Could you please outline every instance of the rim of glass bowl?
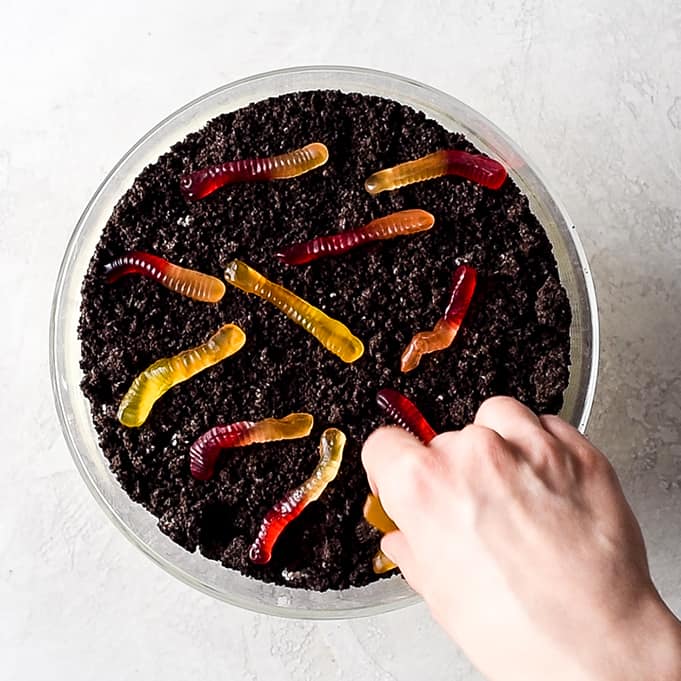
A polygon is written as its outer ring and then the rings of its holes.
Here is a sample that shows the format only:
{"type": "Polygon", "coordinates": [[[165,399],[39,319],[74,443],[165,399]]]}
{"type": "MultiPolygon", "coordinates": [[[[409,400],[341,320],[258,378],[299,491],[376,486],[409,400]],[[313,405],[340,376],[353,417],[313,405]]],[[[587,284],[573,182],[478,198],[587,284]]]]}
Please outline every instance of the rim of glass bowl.
{"type": "Polygon", "coordinates": [[[460,130],[483,151],[503,161],[549,235],[557,259],[562,280],[569,292],[576,290],[579,307],[575,315],[575,300],[571,299],[574,317],[571,329],[572,370],[565,401],[578,406],[570,421],[584,432],[592,409],[598,369],[599,327],[595,291],[586,256],[574,226],[561,203],[547,187],[535,165],[502,131],[480,114],[448,94],[408,78],[376,70],[343,66],[306,66],[271,71],[232,82],[199,97],[171,114],[142,137],[121,159],[103,180],[84,210],[69,241],[59,271],[52,305],[49,336],[51,381],[60,424],[74,462],[92,495],[120,531],[159,566],[185,583],[224,602],[261,613],[309,619],[335,619],[373,615],[411,605],[421,600],[399,576],[379,581],[365,587],[319,593],[257,582],[203,557],[197,552],[190,554],[171,542],[156,526],[156,518],[128,498],[111,473],[98,444],[87,400],[80,389],[80,345],[74,332],[79,314],[80,287],[94,247],[82,249],[86,237],[96,243],[112,208],[142,168],[191,131],[196,130],[220,112],[234,110],[256,100],[299,90],[334,89],[388,97],[423,111],[450,130],[460,130]],[[207,571],[223,584],[221,588],[198,571],[207,571]],[[80,271],[73,269],[79,252],[81,256],[80,271]],[[577,367],[581,376],[573,376],[577,367]],[[103,475],[105,484],[96,478],[103,475]]]}

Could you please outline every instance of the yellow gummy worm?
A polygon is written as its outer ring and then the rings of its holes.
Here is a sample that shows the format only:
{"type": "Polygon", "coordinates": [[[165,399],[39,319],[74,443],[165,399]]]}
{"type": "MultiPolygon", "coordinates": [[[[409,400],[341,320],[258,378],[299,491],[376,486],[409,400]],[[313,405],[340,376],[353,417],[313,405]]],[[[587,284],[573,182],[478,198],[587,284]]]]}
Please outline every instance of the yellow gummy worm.
{"type": "Polygon", "coordinates": [[[381,574],[399,567],[395,563],[386,556],[380,548],[372,559],[372,567],[375,574],[381,574]]]}
{"type": "Polygon", "coordinates": [[[313,416],[307,413],[292,413],[285,417],[281,418],[268,418],[255,422],[244,439],[244,444],[274,441],[284,439],[294,439],[309,435],[312,429],[314,421],[313,416]]]}
{"type": "Polygon", "coordinates": [[[394,531],[398,529],[394,522],[390,518],[385,511],[379,499],[374,494],[370,493],[367,497],[363,509],[363,515],[367,522],[384,534],[394,531]]]}
{"type": "Polygon", "coordinates": [[[272,282],[242,261],[234,260],[228,264],[225,270],[225,278],[227,282],[248,293],[254,293],[271,303],[293,321],[312,335],[326,348],[345,362],[352,363],[362,356],[364,349],[363,343],[342,323],[330,317],[323,312],[284,287],[272,282]]]}
{"type": "MultiPolygon", "coordinates": [[[[379,499],[374,494],[370,493],[367,497],[363,510],[364,517],[367,522],[384,534],[394,531],[398,529],[394,522],[390,518],[385,511],[379,499]]],[[[375,574],[381,574],[397,567],[397,565],[393,562],[379,549],[372,559],[372,567],[375,574]]]]}
{"type": "Polygon", "coordinates": [[[243,331],[235,324],[226,324],[221,327],[208,341],[194,348],[186,350],[174,356],[156,361],[135,378],[120,404],[117,415],[121,424],[128,427],[137,427],[143,424],[156,401],[171,388],[235,353],[243,347],[246,337],[243,331]]]}

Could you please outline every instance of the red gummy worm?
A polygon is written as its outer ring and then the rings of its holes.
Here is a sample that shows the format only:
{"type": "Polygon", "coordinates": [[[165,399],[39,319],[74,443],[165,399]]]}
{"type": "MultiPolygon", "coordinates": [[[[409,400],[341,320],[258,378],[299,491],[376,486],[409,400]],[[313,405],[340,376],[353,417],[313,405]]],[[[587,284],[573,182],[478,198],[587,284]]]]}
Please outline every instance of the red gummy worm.
{"type": "Polygon", "coordinates": [[[377,403],[396,423],[420,439],[424,444],[428,444],[437,434],[413,402],[396,390],[388,388],[384,388],[379,391],[377,395],[377,403]]]}
{"type": "Polygon", "coordinates": [[[171,266],[170,262],[158,256],[140,251],[130,251],[125,254],[113,260],[112,262],[105,265],[104,272],[106,276],[106,281],[109,285],[114,283],[124,276],[131,274],[137,274],[160,280],[166,275],[171,266]]]}
{"type": "Polygon", "coordinates": [[[491,189],[499,189],[507,177],[507,172],[503,165],[493,159],[480,155],[453,149],[438,151],[419,158],[377,171],[365,180],[365,189],[372,194],[393,190],[418,182],[422,182],[447,175],[459,176],[491,189]]]}
{"type": "Polygon", "coordinates": [[[288,493],[267,512],[262,521],[257,535],[249,551],[249,559],[256,564],[266,564],[270,560],[275,543],[288,524],[297,518],[308,505],[320,497],[328,485],[336,476],[341,464],[346,437],[342,431],[330,427],[322,435],[320,443],[320,460],[311,476],[300,485],[288,493]]]}
{"type": "Polygon", "coordinates": [[[467,312],[475,290],[477,281],[477,271],[473,267],[463,264],[455,270],[452,281],[452,291],[449,303],[442,318],[459,328],[467,312]]]}
{"type": "Polygon", "coordinates": [[[363,226],[333,235],[317,237],[306,242],[298,243],[286,248],[281,252],[275,255],[288,265],[298,265],[305,264],[323,257],[343,254],[361,245],[372,241],[389,239],[399,236],[412,234],[430,229],[434,223],[433,215],[424,210],[416,209],[411,209],[396,212],[376,219],[363,226]]]}
{"type": "Polygon", "coordinates": [[[460,176],[490,189],[499,189],[507,178],[507,172],[504,166],[496,160],[477,154],[471,154],[467,152],[458,150],[446,150],[447,173],[460,176]]]}
{"type": "Polygon", "coordinates": [[[247,421],[241,421],[227,425],[215,427],[205,433],[190,446],[190,470],[193,477],[203,481],[210,479],[214,472],[215,464],[222,450],[227,448],[240,446],[247,439],[247,435],[255,423],[247,421]]]}
{"type": "Polygon", "coordinates": [[[244,421],[214,427],[203,434],[190,446],[190,470],[193,477],[200,480],[207,480],[213,475],[216,462],[222,449],[247,446],[252,444],[299,438],[309,435],[313,425],[314,420],[312,415],[307,413],[292,413],[283,418],[267,418],[256,422],[244,421]]]}
{"type": "Polygon", "coordinates": [[[112,284],[124,276],[131,274],[138,274],[155,280],[167,288],[175,292],[198,301],[215,303],[219,301],[225,293],[225,286],[223,282],[215,277],[193,270],[176,265],[158,256],[140,251],[130,251],[107,264],[104,269],[107,283],[112,284]]]}
{"type": "Polygon", "coordinates": [[[420,332],[414,335],[401,357],[401,371],[410,372],[418,366],[424,354],[437,352],[449,347],[454,341],[459,331],[463,319],[467,311],[475,289],[477,278],[476,269],[466,265],[460,265],[453,275],[452,289],[450,301],[442,318],[439,319],[432,330],[420,332]]]}
{"type": "Polygon", "coordinates": [[[322,165],[328,160],[328,150],[324,144],[315,142],[298,149],[276,156],[235,160],[197,170],[180,178],[180,189],[186,199],[193,200],[202,199],[221,187],[229,183],[266,180],[285,179],[296,177],[322,165]]]}
{"type": "Polygon", "coordinates": [[[305,491],[301,486],[293,490],[285,497],[274,505],[267,513],[262,521],[258,536],[249,551],[249,557],[252,562],[258,564],[265,564],[269,562],[276,541],[285,528],[302,513],[306,506],[305,501],[305,491]]]}

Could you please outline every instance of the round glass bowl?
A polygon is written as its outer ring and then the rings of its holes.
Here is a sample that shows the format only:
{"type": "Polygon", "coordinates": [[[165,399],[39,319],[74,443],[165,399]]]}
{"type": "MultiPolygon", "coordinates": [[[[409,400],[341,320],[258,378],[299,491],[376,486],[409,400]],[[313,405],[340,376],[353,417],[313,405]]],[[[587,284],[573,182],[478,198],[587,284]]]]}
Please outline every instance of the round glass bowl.
{"type": "Polygon", "coordinates": [[[113,168],[89,202],[72,235],[59,272],[52,308],[50,334],[50,365],[53,390],[62,429],[78,470],[95,498],[122,533],[161,567],[187,584],[226,602],[256,611],[288,617],[329,619],[371,615],[410,605],[419,599],[399,576],[381,580],[365,587],[319,593],[262,583],[246,577],[196,553],[187,553],[158,530],[155,518],[141,506],[131,501],[109,470],[108,463],[98,445],[88,403],[80,389],[80,346],[77,336],[81,284],[100,235],[118,200],[145,166],[153,162],[172,145],[219,114],[245,106],[254,101],[302,90],[335,89],[389,98],[423,112],[449,130],[462,132],[482,151],[504,163],[544,227],[552,243],[562,281],[568,293],[573,313],[571,332],[571,373],[561,416],[584,431],[594,398],[598,358],[598,322],[594,289],[585,255],[572,223],[563,208],[523,152],[494,125],[455,98],[417,82],[383,72],[347,67],[304,67],[271,72],[241,80],[215,90],[186,105],[152,129],[113,168]]]}

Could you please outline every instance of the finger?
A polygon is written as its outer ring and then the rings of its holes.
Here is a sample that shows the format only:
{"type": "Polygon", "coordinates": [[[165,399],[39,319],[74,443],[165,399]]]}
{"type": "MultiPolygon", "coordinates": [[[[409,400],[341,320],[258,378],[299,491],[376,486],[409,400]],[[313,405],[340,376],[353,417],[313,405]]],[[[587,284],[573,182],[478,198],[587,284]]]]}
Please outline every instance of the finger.
{"type": "Polygon", "coordinates": [[[509,397],[499,396],[488,399],[479,407],[474,420],[474,424],[484,426],[496,432],[509,442],[521,447],[539,432],[543,430],[539,417],[526,407],[516,400],[509,397]]]}
{"type": "Polygon", "coordinates": [[[570,454],[578,459],[584,464],[591,466],[595,465],[599,465],[608,470],[609,474],[614,472],[606,456],[601,452],[583,435],[578,430],[558,416],[550,415],[541,415],[540,420],[545,430],[549,433],[558,441],[564,445],[563,449],[570,454]]]}
{"type": "Polygon", "coordinates": [[[398,530],[387,534],[381,539],[381,549],[390,560],[397,564],[408,583],[416,591],[421,593],[420,587],[417,577],[418,572],[416,563],[413,552],[404,534],[398,530]]]}
{"type": "Polygon", "coordinates": [[[485,401],[478,410],[474,423],[486,427],[495,431],[521,455],[537,471],[542,470],[553,463],[561,463],[564,457],[560,450],[555,447],[556,442],[552,434],[544,428],[539,417],[528,408],[513,398],[507,397],[495,397],[485,401]]]}
{"type": "Polygon", "coordinates": [[[429,501],[433,475],[430,450],[410,434],[402,429],[394,427],[380,428],[367,439],[362,451],[362,458],[372,490],[378,496],[385,511],[398,527],[408,532],[419,531],[422,516],[429,501]]]}
{"type": "Polygon", "coordinates": [[[411,556],[411,549],[403,533],[398,530],[384,535],[381,540],[381,550],[385,553],[388,558],[397,564],[408,562],[411,556]]]}
{"type": "Polygon", "coordinates": [[[568,445],[573,446],[590,444],[586,438],[575,428],[560,417],[553,415],[543,415],[538,418],[543,428],[558,440],[568,445]]]}
{"type": "Polygon", "coordinates": [[[376,429],[366,441],[362,450],[362,462],[367,473],[368,480],[373,493],[380,497],[379,491],[382,486],[382,482],[393,477],[395,469],[399,467],[399,462],[405,458],[423,455],[425,448],[417,438],[402,428],[391,426],[376,429]]]}
{"type": "Polygon", "coordinates": [[[471,424],[460,430],[446,431],[439,434],[430,442],[430,448],[438,450],[438,458],[443,460],[448,458],[456,462],[468,451],[475,456],[479,456],[487,454],[495,454],[500,450],[507,450],[509,454],[513,453],[512,449],[505,440],[493,429],[477,424],[471,424]]]}
{"type": "Polygon", "coordinates": [[[438,435],[429,443],[429,447],[432,451],[441,465],[454,473],[455,478],[470,464],[490,463],[499,468],[504,468],[515,461],[517,456],[514,449],[498,432],[485,426],[472,424],[459,431],[447,431],[438,435]]]}

